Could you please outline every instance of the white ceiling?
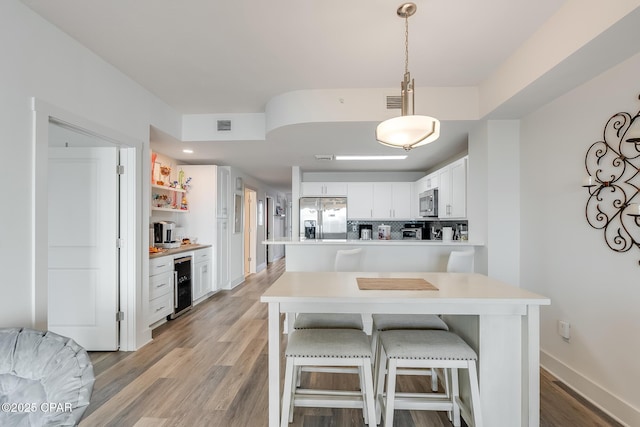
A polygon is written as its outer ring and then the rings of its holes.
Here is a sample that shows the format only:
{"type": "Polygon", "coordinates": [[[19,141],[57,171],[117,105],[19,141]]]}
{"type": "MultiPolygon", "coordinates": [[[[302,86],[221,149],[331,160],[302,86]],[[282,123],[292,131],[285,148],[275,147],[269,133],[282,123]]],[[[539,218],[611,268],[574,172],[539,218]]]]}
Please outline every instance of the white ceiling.
{"type": "MultiPolygon", "coordinates": [[[[181,113],[264,113],[266,104],[275,96],[295,90],[357,88],[385,88],[398,86],[404,71],[404,21],[396,16],[396,10],[402,1],[374,0],[280,0],[266,1],[244,0],[227,1],[205,0],[21,0],[28,6],[136,81],[181,113]]],[[[409,68],[418,86],[457,87],[480,85],[564,4],[564,0],[415,0],[418,12],[409,20],[410,58],[409,68]]],[[[357,153],[369,152],[389,153],[389,148],[377,144],[373,138],[376,122],[324,123],[287,126],[269,133],[263,141],[177,143],[176,139],[156,130],[152,132],[153,149],[191,163],[230,164],[276,187],[286,186],[291,179],[291,166],[297,165],[309,170],[425,170],[466,149],[467,133],[473,122],[443,122],[440,140],[410,152],[409,159],[398,166],[392,163],[331,165],[313,163],[312,154],[357,153]],[[188,157],[181,152],[184,144],[195,150],[194,157],[188,157]]]]}

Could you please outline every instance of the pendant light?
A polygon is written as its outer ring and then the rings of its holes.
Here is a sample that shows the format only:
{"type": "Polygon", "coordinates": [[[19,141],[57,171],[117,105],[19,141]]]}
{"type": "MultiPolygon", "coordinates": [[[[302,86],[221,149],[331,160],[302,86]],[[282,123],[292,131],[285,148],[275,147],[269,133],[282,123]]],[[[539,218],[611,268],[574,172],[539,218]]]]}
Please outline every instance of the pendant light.
{"type": "Polygon", "coordinates": [[[405,68],[404,79],[401,83],[401,116],[383,121],[376,127],[376,138],[381,144],[396,148],[402,148],[407,151],[413,148],[427,144],[438,139],[440,132],[440,122],[436,118],[414,114],[414,92],[415,84],[408,70],[409,52],[408,29],[408,18],[416,12],[417,6],[413,3],[404,3],[397,10],[397,15],[405,19],[405,68]]]}

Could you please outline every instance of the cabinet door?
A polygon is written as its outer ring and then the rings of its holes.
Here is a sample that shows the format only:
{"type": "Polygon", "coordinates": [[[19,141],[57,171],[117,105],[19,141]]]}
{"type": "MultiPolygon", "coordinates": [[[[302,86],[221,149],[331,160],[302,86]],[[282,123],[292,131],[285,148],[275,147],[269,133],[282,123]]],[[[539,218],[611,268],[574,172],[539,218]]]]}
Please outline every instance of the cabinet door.
{"type": "Polygon", "coordinates": [[[230,288],[228,269],[228,220],[224,219],[219,219],[217,223],[217,236],[216,259],[216,277],[215,290],[226,289],[230,288]]]}
{"type": "Polygon", "coordinates": [[[217,217],[222,218],[226,218],[229,214],[228,205],[229,207],[229,189],[230,169],[227,167],[217,167],[217,217]]]}
{"type": "Polygon", "coordinates": [[[439,181],[438,194],[438,218],[449,218],[451,215],[451,203],[450,198],[451,186],[449,166],[447,166],[436,172],[439,181]]]}
{"type": "Polygon", "coordinates": [[[408,219],[412,218],[411,203],[412,194],[411,189],[411,183],[407,182],[397,182],[391,184],[392,208],[392,218],[399,219],[408,219]]]}
{"type": "Polygon", "coordinates": [[[301,196],[347,196],[347,183],[341,182],[301,182],[301,196]]]}
{"type": "Polygon", "coordinates": [[[373,200],[373,183],[354,183],[348,183],[347,194],[347,215],[349,219],[368,219],[372,218],[373,200]]]}
{"type": "Polygon", "coordinates": [[[193,301],[194,301],[206,295],[213,290],[212,287],[212,261],[203,261],[195,264],[194,270],[193,291],[193,301]]]}
{"type": "Polygon", "coordinates": [[[450,165],[450,186],[451,190],[450,195],[450,217],[455,218],[466,218],[466,159],[462,159],[455,162],[450,165]]]}
{"type": "Polygon", "coordinates": [[[324,184],[325,188],[325,195],[330,196],[347,196],[348,188],[347,183],[341,182],[329,182],[324,184]]]}
{"type": "Polygon", "coordinates": [[[324,196],[324,183],[316,182],[301,182],[301,196],[324,196]]]}
{"type": "Polygon", "coordinates": [[[392,183],[373,183],[373,218],[380,219],[388,219],[392,218],[392,183]]]}

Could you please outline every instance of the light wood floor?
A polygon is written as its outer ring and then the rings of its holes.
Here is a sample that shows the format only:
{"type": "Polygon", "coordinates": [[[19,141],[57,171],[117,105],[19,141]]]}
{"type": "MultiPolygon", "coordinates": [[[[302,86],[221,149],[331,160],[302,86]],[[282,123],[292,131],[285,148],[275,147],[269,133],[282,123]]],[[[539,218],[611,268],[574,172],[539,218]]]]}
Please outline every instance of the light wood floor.
{"type": "MultiPolygon", "coordinates": [[[[96,379],[91,401],[81,425],[89,427],[100,426],[136,427],[187,426],[227,427],[268,426],[267,305],[259,302],[259,296],[285,271],[282,259],[260,273],[249,276],[245,282],[232,291],[220,292],[197,306],[187,314],[154,330],[152,342],[136,352],[91,353],[96,379]]],[[[543,370],[541,376],[541,427],[561,427],[620,426],[543,370]]],[[[293,427],[362,426],[361,410],[295,408],[293,427]]],[[[395,424],[401,427],[434,427],[451,426],[445,414],[420,411],[396,411],[395,424]]],[[[307,374],[304,383],[327,388],[351,387],[357,384],[355,378],[344,379],[345,375],[307,374]]],[[[399,381],[398,387],[420,391],[424,382],[414,377],[399,381]]]]}

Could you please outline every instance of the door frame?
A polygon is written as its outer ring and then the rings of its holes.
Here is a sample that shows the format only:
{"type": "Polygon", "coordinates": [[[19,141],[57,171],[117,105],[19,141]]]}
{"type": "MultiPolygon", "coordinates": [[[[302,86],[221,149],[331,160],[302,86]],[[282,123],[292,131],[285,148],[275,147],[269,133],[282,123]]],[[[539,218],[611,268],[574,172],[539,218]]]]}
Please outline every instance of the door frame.
{"type": "Polygon", "coordinates": [[[121,162],[125,167],[125,174],[121,176],[120,187],[120,234],[131,237],[122,241],[119,259],[120,266],[119,287],[120,310],[124,312],[124,318],[119,324],[120,342],[120,350],[133,351],[152,338],[149,330],[147,338],[140,335],[139,321],[144,319],[144,310],[141,302],[144,298],[146,286],[148,298],[148,280],[143,280],[149,271],[142,262],[142,248],[148,244],[148,233],[141,233],[145,219],[142,213],[149,210],[148,193],[141,184],[141,177],[149,167],[141,161],[145,142],[139,141],[36,98],[32,98],[33,127],[32,190],[32,264],[30,281],[33,295],[32,300],[32,324],[35,329],[48,330],[48,222],[47,191],[49,128],[50,122],[63,125],[82,133],[101,138],[121,148],[120,152],[121,162]],[[137,295],[136,282],[141,282],[142,296],[137,295]],[[141,189],[141,197],[136,197],[136,189],[141,189]]]}
{"type": "Polygon", "coordinates": [[[245,247],[243,252],[244,260],[243,272],[245,276],[256,273],[257,271],[257,241],[258,237],[257,228],[257,191],[250,187],[245,186],[244,191],[244,202],[245,206],[244,213],[244,231],[245,235],[244,242],[245,247]],[[251,261],[248,260],[249,257],[251,261]]]}

